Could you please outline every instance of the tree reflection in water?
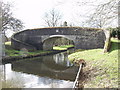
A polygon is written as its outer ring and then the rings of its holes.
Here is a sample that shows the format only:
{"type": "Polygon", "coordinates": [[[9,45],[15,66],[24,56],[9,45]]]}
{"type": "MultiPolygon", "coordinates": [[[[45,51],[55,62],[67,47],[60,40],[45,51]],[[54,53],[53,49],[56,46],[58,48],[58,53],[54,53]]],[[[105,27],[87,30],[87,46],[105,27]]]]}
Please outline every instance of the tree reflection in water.
{"type": "Polygon", "coordinates": [[[72,65],[68,59],[68,54],[65,52],[57,54],[53,55],[40,57],[30,59],[22,60],[7,64],[5,66],[6,74],[5,72],[6,80],[7,82],[11,84],[7,85],[6,84],[8,83],[3,82],[3,87],[18,87],[35,88],[67,88],[71,88],[75,79],[75,77],[77,73],[77,67],[73,66],[72,65]]]}
{"type": "Polygon", "coordinates": [[[57,53],[59,54],[55,54],[53,57],[54,60],[56,64],[58,64],[63,65],[68,67],[73,65],[68,59],[68,55],[64,53],[57,53]]]}
{"type": "Polygon", "coordinates": [[[11,68],[11,64],[5,64],[7,65],[2,65],[3,69],[2,67],[3,71],[3,77],[2,84],[2,88],[20,88],[24,87],[24,81],[21,76],[22,75],[17,74],[17,73],[12,71],[11,68]]]}

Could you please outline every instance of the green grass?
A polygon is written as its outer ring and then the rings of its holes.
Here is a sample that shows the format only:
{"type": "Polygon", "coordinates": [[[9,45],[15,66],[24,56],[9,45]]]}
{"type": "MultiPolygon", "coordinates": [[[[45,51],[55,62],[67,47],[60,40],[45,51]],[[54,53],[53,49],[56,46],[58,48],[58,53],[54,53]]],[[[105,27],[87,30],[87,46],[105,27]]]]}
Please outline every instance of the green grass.
{"type": "Polygon", "coordinates": [[[39,50],[32,52],[28,52],[28,51],[24,49],[19,51],[20,50],[16,50],[11,47],[11,42],[5,42],[5,51],[8,57],[9,56],[20,56],[33,55],[39,54],[48,53],[52,51],[47,51],[39,50]]]}
{"type": "Polygon", "coordinates": [[[80,51],[74,53],[70,55],[69,55],[68,59],[72,61],[78,59],[84,59],[87,63],[86,72],[90,70],[91,70],[93,71],[90,71],[94,73],[90,73],[90,76],[88,81],[86,85],[85,83],[85,87],[87,88],[91,87],[95,88],[99,87],[100,88],[108,87],[115,88],[113,87],[118,87],[118,58],[119,58],[118,55],[118,51],[120,51],[120,40],[117,40],[112,38],[111,40],[112,42],[111,48],[109,52],[105,53],[103,53],[103,49],[95,49],[80,51]]]}
{"type": "Polygon", "coordinates": [[[60,46],[55,46],[54,45],[53,50],[66,50],[71,47],[74,47],[74,45],[64,45],[60,46]]]}
{"type": "MultiPolygon", "coordinates": [[[[9,41],[10,42],[5,42],[5,47],[6,47],[5,51],[8,56],[15,56],[28,55],[34,55],[39,54],[48,53],[52,51],[46,51],[40,50],[32,52],[28,52],[27,50],[20,50],[22,51],[14,50],[11,46],[11,42],[9,41]]],[[[73,45],[64,45],[60,46],[57,46],[53,47],[53,50],[67,50],[69,48],[75,46],[73,45]]]]}
{"type": "Polygon", "coordinates": [[[11,45],[11,41],[7,41],[9,42],[5,42],[5,45],[11,45]]]}
{"type": "MultiPolygon", "coordinates": [[[[119,58],[118,55],[118,51],[120,51],[120,40],[114,39],[112,38],[111,40],[112,42],[110,51],[106,53],[103,53],[103,49],[99,49],[83,50],[77,50],[75,53],[71,54],[68,56],[69,60],[74,61],[72,60],[80,59],[84,59],[86,61],[87,65],[83,70],[84,71],[86,76],[87,76],[85,80],[84,87],[87,88],[107,88],[105,87],[113,88],[117,88],[118,86],[118,58],[119,58]]],[[[11,56],[18,56],[22,54],[29,54],[33,55],[36,54],[45,53],[49,51],[40,51],[32,52],[28,52],[24,50],[22,51],[18,51],[11,48],[11,43],[9,42],[4,43],[6,44],[6,50],[5,50],[8,55],[11,56]]],[[[55,47],[53,48],[59,50],[63,49],[62,50],[66,48],[68,46],[63,46],[59,47],[55,47]]]]}
{"type": "MultiPolygon", "coordinates": [[[[11,42],[9,41],[10,42],[5,42],[5,51],[8,56],[15,56],[28,55],[33,55],[47,53],[52,52],[50,51],[46,51],[40,50],[32,52],[28,52],[27,50],[20,50],[22,51],[14,50],[11,46],[11,42]]],[[[57,46],[53,47],[53,50],[66,50],[71,47],[73,47],[73,45],[65,45],[61,46],[57,46]]]]}

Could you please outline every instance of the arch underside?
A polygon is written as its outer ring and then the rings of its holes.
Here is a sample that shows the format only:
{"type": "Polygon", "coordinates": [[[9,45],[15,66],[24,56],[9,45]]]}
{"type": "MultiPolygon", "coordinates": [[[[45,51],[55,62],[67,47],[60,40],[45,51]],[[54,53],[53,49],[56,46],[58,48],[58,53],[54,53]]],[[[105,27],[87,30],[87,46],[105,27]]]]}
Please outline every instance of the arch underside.
{"type": "MultiPolygon", "coordinates": [[[[53,35],[51,36],[50,36],[45,39],[44,38],[43,45],[43,50],[53,50],[53,46],[66,45],[70,45],[70,44],[74,45],[74,41],[69,38],[71,37],[67,37],[62,35],[53,35]],[[69,41],[73,43],[68,43],[69,41]]],[[[72,39],[73,39],[73,38],[72,37],[72,39]]]]}

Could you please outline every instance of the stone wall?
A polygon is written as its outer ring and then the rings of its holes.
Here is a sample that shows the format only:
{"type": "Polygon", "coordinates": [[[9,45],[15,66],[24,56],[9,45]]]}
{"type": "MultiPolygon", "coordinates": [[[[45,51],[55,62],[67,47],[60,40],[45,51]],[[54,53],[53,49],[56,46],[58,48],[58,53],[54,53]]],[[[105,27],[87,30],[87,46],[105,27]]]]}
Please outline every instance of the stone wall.
{"type": "Polygon", "coordinates": [[[12,45],[16,50],[16,48],[19,49],[24,47],[28,49],[39,49],[37,50],[43,49],[50,50],[53,45],[52,46],[52,42],[51,44],[50,41],[53,42],[56,36],[57,37],[63,37],[73,41],[75,46],[75,48],[80,49],[90,49],[99,48],[103,48],[105,43],[106,37],[104,31],[105,30],[97,29],[89,28],[73,27],[56,27],[52,28],[47,28],[33,29],[25,30],[20,32],[13,35],[12,40],[12,45]],[[15,44],[18,43],[18,40],[20,42],[24,42],[24,45],[23,43],[15,44]],[[48,39],[50,38],[51,38],[49,42],[48,39]],[[17,41],[13,40],[16,39],[17,41]],[[46,47],[46,48],[44,47],[45,45],[46,47]]]}

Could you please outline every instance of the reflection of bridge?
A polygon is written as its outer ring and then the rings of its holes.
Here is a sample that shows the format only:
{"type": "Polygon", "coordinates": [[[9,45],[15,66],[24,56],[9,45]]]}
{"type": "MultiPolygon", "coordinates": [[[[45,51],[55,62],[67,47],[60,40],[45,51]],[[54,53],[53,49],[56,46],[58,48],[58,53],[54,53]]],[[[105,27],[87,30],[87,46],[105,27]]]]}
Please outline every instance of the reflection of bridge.
{"type": "Polygon", "coordinates": [[[20,61],[12,63],[12,69],[15,71],[20,71],[26,73],[40,76],[45,77],[54,78],[52,79],[67,80],[74,81],[77,73],[78,67],[73,66],[69,67],[65,66],[66,65],[56,64],[56,63],[53,59],[53,57],[46,56],[43,58],[44,57],[35,58],[32,60],[28,60],[20,61]]]}
{"type": "Polygon", "coordinates": [[[18,49],[25,48],[29,50],[29,49],[33,50],[34,49],[39,49],[37,50],[43,49],[48,50],[52,50],[53,44],[55,40],[61,37],[73,41],[73,42],[75,46],[75,48],[83,49],[87,49],[102,48],[104,47],[104,45],[106,37],[104,31],[100,29],[85,28],[75,27],[56,27],[52,28],[48,28],[34,29],[22,31],[18,33],[14,34],[11,40],[12,42],[12,46],[16,49],[18,49]]]}

